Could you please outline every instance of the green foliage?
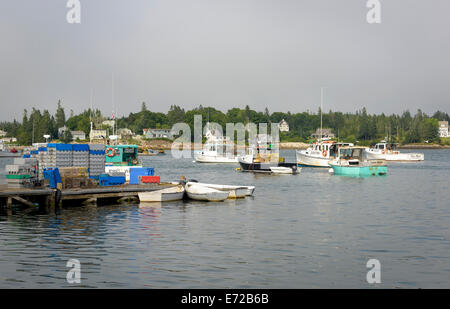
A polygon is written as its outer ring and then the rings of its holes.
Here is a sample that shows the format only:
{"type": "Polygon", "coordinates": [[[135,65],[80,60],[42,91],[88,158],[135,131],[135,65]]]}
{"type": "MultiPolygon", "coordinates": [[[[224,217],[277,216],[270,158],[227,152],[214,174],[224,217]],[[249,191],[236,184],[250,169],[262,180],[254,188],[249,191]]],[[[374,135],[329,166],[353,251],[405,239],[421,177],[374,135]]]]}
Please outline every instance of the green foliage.
{"type": "Polygon", "coordinates": [[[70,130],[66,130],[63,135],[62,139],[60,140],[64,143],[71,143],[73,141],[73,137],[70,130]]]}
{"type": "MultiPolygon", "coordinates": [[[[205,107],[201,106],[187,111],[176,105],[172,105],[167,113],[151,112],[144,101],[139,112],[117,119],[117,128],[127,128],[138,134],[142,134],[144,128],[161,128],[170,129],[175,123],[184,122],[190,126],[192,135],[194,131],[194,115],[201,115],[203,127],[208,121],[220,124],[226,134],[226,123],[267,123],[270,130],[270,123],[278,123],[284,118],[290,126],[290,132],[280,133],[281,141],[298,142],[311,142],[311,136],[320,126],[320,114],[306,112],[292,113],[276,112],[270,113],[267,108],[262,112],[252,110],[248,105],[243,108],[231,108],[225,113],[212,107],[205,107]]],[[[369,115],[364,107],[362,110],[354,113],[330,112],[323,112],[323,128],[330,128],[341,141],[370,145],[382,139],[388,138],[390,142],[413,143],[428,141],[436,143],[440,141],[438,134],[438,120],[449,120],[448,114],[438,111],[431,118],[420,110],[413,117],[409,111],[405,111],[402,115],[369,115]]],[[[46,110],[42,112],[33,108],[30,114],[26,109],[21,122],[15,121],[0,123],[0,129],[6,131],[10,137],[17,137],[20,144],[30,145],[33,139],[33,126],[34,128],[34,142],[44,142],[43,134],[49,134],[53,139],[57,138],[58,128],[65,125],[72,131],[84,131],[88,137],[90,126],[92,120],[95,127],[100,129],[103,118],[99,110],[92,111],[89,109],[77,115],[71,115],[70,119],[65,119],[64,108],[59,100],[55,117],[46,110]]]]}

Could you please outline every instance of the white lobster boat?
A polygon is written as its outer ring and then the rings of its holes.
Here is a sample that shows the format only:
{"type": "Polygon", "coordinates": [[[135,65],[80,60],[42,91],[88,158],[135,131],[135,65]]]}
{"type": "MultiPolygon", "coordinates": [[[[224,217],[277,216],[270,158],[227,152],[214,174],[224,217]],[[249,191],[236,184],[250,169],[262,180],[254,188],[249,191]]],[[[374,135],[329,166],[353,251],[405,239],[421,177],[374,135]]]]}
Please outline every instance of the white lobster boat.
{"type": "Polygon", "coordinates": [[[329,162],[337,157],[339,148],[347,146],[355,146],[351,143],[338,143],[334,141],[320,141],[311,145],[308,149],[304,150],[296,150],[296,157],[298,166],[315,167],[320,167],[325,168],[330,166],[329,162]]]}
{"type": "Polygon", "coordinates": [[[227,137],[219,136],[215,136],[213,131],[208,130],[206,135],[207,141],[202,150],[194,152],[194,158],[196,162],[203,163],[238,163],[238,158],[233,154],[234,148],[234,144],[230,143],[229,139],[227,137]]]}
{"type": "Polygon", "coordinates": [[[396,148],[397,144],[392,143],[388,143],[384,141],[380,142],[382,143],[377,143],[374,147],[367,150],[367,155],[369,159],[384,160],[388,161],[409,162],[415,162],[424,161],[424,153],[400,153],[396,148]]]}

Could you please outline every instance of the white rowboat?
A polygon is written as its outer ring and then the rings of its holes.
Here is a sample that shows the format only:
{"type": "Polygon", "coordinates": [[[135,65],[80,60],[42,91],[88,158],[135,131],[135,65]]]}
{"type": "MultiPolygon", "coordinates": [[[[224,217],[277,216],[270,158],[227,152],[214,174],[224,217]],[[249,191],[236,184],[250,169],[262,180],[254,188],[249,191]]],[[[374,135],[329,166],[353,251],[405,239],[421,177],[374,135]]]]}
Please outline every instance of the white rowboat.
{"type": "Polygon", "coordinates": [[[207,201],[223,201],[227,199],[229,195],[229,191],[222,191],[204,186],[200,184],[192,182],[188,182],[185,187],[186,192],[189,198],[194,200],[207,201]]]}
{"type": "Polygon", "coordinates": [[[184,194],[185,190],[183,186],[181,185],[177,185],[177,186],[149,192],[142,192],[138,193],[139,198],[141,202],[162,202],[175,201],[183,199],[184,194]]]}
{"type": "Polygon", "coordinates": [[[250,187],[246,186],[221,185],[214,184],[196,183],[199,185],[201,185],[209,188],[216,189],[216,190],[229,192],[229,194],[228,198],[233,198],[231,199],[238,198],[243,198],[248,195],[252,195],[255,188],[253,186],[251,190],[250,187]]]}
{"type": "Polygon", "coordinates": [[[294,171],[294,169],[287,167],[270,167],[271,172],[277,174],[297,174],[301,168],[298,168],[298,169],[294,171]]]}

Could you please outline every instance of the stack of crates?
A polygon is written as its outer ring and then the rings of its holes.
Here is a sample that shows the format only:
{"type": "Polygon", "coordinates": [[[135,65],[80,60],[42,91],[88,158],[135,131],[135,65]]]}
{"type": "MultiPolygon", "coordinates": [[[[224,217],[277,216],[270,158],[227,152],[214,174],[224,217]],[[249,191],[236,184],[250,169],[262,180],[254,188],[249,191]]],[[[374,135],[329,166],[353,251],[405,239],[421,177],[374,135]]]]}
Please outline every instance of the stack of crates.
{"type": "Polygon", "coordinates": [[[89,147],[89,176],[92,178],[98,178],[99,176],[100,175],[105,173],[105,145],[103,144],[90,144],[89,147]]]}
{"type": "Polygon", "coordinates": [[[37,158],[39,162],[39,179],[44,179],[43,175],[43,171],[47,166],[46,167],[47,153],[47,147],[39,147],[38,149],[38,153],[37,158]]]}
{"type": "Polygon", "coordinates": [[[56,167],[60,168],[63,167],[71,167],[73,163],[73,156],[72,158],[73,149],[71,144],[56,144],[56,167]]]}
{"type": "Polygon", "coordinates": [[[15,188],[22,188],[30,184],[37,182],[38,178],[38,160],[33,158],[14,158],[14,165],[6,165],[5,169],[7,174],[5,176],[7,181],[8,187],[15,188]]]}
{"type": "Polygon", "coordinates": [[[72,146],[72,166],[75,167],[84,167],[87,169],[89,168],[90,156],[89,149],[89,145],[85,144],[75,144],[73,145],[72,146]]]}
{"type": "Polygon", "coordinates": [[[45,158],[43,163],[45,168],[55,168],[57,167],[56,162],[56,157],[57,153],[56,146],[58,144],[50,143],[47,146],[47,150],[45,158]]]}

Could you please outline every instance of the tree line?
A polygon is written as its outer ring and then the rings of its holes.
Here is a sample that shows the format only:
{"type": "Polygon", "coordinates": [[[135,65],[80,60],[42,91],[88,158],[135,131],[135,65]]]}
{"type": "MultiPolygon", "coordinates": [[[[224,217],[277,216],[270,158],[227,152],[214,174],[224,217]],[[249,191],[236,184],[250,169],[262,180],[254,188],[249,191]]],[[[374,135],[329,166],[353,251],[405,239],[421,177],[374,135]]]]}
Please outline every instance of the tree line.
{"type": "MultiPolygon", "coordinates": [[[[183,122],[189,124],[193,133],[194,121],[194,115],[202,115],[203,126],[207,121],[218,123],[225,129],[227,123],[278,123],[283,119],[287,121],[290,127],[289,132],[282,132],[280,136],[282,141],[299,141],[306,142],[310,141],[311,135],[320,127],[321,119],[321,110],[315,113],[305,112],[294,113],[288,112],[269,112],[268,107],[263,112],[252,110],[248,105],[244,108],[232,108],[225,112],[209,107],[200,106],[191,110],[186,110],[176,105],[172,105],[167,113],[152,112],[144,102],[139,111],[117,119],[117,128],[127,128],[138,134],[142,134],[144,128],[165,128],[169,129],[176,123],[183,122]]],[[[450,117],[446,112],[437,111],[432,115],[428,115],[419,110],[413,115],[407,110],[400,115],[392,114],[368,114],[365,107],[353,113],[346,113],[329,111],[322,113],[323,128],[330,128],[340,140],[350,142],[358,142],[362,144],[369,144],[387,138],[392,142],[407,143],[417,143],[426,141],[440,143],[438,132],[438,121],[445,120],[450,122],[450,117]]],[[[57,105],[56,113],[52,116],[47,109],[42,111],[34,108],[30,111],[24,110],[22,121],[8,121],[0,123],[0,129],[5,130],[10,137],[16,137],[20,145],[29,145],[33,142],[45,142],[44,135],[48,134],[53,139],[70,139],[70,137],[58,137],[58,129],[65,126],[71,131],[84,131],[88,137],[90,129],[90,123],[94,121],[94,127],[98,129],[108,129],[107,126],[102,125],[102,121],[108,119],[98,110],[88,109],[77,115],[71,111],[69,117],[66,117],[66,112],[60,100],[57,105]]]]}

